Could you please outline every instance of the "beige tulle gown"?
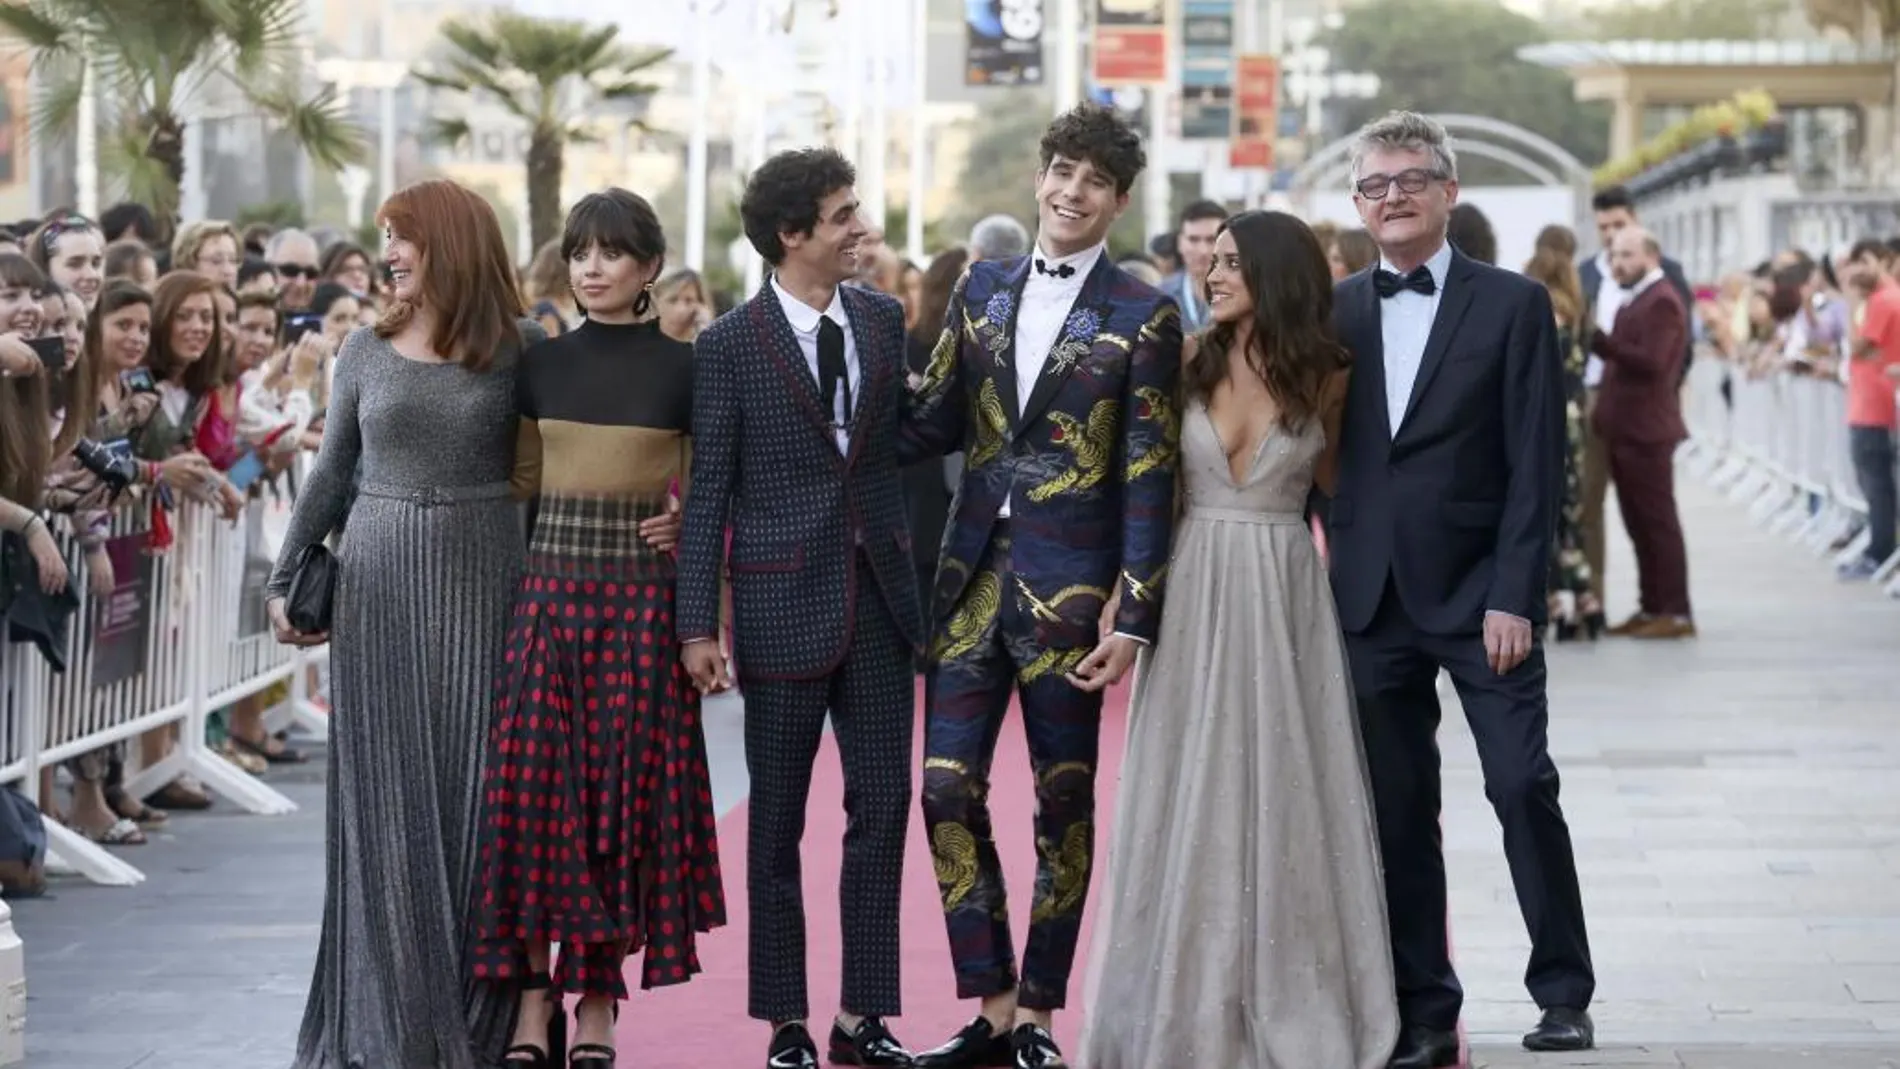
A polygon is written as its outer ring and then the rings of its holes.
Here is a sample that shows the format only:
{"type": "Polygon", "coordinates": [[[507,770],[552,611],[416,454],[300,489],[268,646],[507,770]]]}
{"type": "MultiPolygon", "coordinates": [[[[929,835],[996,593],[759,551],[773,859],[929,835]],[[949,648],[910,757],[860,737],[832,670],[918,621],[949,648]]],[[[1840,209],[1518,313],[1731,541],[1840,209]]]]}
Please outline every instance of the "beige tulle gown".
{"type": "Polygon", "coordinates": [[[1298,433],[1276,428],[1260,445],[1244,482],[1236,484],[1205,406],[1193,400],[1184,411],[1182,475],[1186,489],[1160,634],[1135,685],[1105,885],[1091,959],[1082,1069],[1384,1069],[1399,1029],[1374,818],[1343,643],[1326,572],[1302,513],[1326,438],[1318,419],[1298,433]]]}

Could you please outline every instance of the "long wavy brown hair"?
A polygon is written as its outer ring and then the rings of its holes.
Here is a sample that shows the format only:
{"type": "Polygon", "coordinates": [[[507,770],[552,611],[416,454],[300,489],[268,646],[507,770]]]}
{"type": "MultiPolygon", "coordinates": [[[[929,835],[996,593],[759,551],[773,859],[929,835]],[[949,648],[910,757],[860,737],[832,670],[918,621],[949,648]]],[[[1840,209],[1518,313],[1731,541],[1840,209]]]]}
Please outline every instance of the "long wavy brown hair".
{"type": "Polygon", "coordinates": [[[217,297],[222,285],[209,276],[192,270],[175,270],[163,276],[153,288],[152,334],[146,362],[155,380],[166,383],[174,380],[194,398],[200,398],[221,386],[225,379],[225,352],[222,317],[218,314],[217,297]],[[210,340],[204,353],[189,366],[174,353],[171,333],[174,321],[182,314],[186,301],[201,295],[206,297],[212,308],[210,340]]]}
{"type": "MultiPolygon", "coordinates": [[[[1216,234],[1231,233],[1238,254],[1239,270],[1254,304],[1247,347],[1242,357],[1265,384],[1278,409],[1278,423],[1288,431],[1298,431],[1321,414],[1323,394],[1331,377],[1351,364],[1351,354],[1338,342],[1333,326],[1333,283],[1326,253],[1308,226],[1294,215],[1275,211],[1244,211],[1227,219],[1216,234]]],[[[1228,378],[1240,330],[1235,323],[1217,321],[1203,334],[1200,354],[1182,370],[1185,394],[1206,403],[1219,383],[1228,378]]]]}
{"type": "Polygon", "coordinates": [[[1582,288],[1576,265],[1577,241],[1575,234],[1567,227],[1553,224],[1545,227],[1537,236],[1532,257],[1524,268],[1525,276],[1543,284],[1549,292],[1556,317],[1563,324],[1575,327],[1584,312],[1582,288]]]}
{"type": "MultiPolygon", "coordinates": [[[[420,302],[435,315],[429,343],[432,351],[473,371],[486,371],[499,351],[522,343],[518,321],[526,310],[495,211],[484,198],[450,179],[435,179],[416,183],[393,194],[377,212],[377,223],[418,247],[421,282],[420,302]]],[[[374,328],[379,337],[392,338],[410,323],[418,309],[411,302],[392,298],[374,328]]]]}

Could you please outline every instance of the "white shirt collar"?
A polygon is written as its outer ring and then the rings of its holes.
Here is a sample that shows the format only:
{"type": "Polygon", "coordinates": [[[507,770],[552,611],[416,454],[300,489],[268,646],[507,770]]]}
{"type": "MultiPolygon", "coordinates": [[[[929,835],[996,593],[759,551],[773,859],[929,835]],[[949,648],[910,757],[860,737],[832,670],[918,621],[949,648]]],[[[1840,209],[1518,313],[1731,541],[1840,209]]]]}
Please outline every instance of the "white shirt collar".
{"type": "Polygon", "coordinates": [[[1062,257],[1052,257],[1043,252],[1039,239],[1031,255],[1030,275],[1031,281],[1039,279],[1043,282],[1065,284],[1079,287],[1105,253],[1105,242],[1062,257]],[[1069,265],[1076,271],[1069,279],[1059,279],[1036,270],[1034,260],[1041,260],[1050,270],[1069,265]]]}
{"type": "Polygon", "coordinates": [[[772,289],[793,329],[799,334],[812,334],[817,331],[820,318],[829,317],[842,328],[849,326],[842,299],[842,286],[835,289],[831,302],[822,312],[811,307],[787,291],[774,274],[771,280],[772,289]]]}
{"type": "MultiPolygon", "coordinates": [[[[1429,270],[1438,292],[1442,293],[1452,256],[1452,249],[1449,243],[1445,241],[1439,248],[1423,265],[1429,270]]],[[[1381,269],[1398,274],[1402,274],[1382,253],[1379,265],[1381,269]]]]}
{"type": "Polygon", "coordinates": [[[1664,277],[1664,271],[1658,267],[1651,270],[1633,286],[1627,288],[1628,298],[1633,299],[1644,292],[1652,285],[1664,277]]]}

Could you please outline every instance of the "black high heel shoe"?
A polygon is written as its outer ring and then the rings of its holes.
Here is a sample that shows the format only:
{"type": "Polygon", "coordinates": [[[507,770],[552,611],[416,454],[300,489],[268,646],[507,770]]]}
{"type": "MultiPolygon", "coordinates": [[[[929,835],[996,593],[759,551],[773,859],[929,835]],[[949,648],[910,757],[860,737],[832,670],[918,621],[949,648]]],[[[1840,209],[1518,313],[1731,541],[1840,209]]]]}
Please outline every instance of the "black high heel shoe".
{"type": "MultiPolygon", "coordinates": [[[[568,1069],[610,1069],[614,1066],[617,1052],[613,1047],[602,1044],[575,1044],[568,1052],[568,1069]]],[[[612,1017],[617,1023],[619,1006],[616,1001],[612,1007],[612,1017]]]]}
{"type": "Polygon", "coordinates": [[[521,986],[524,991],[548,991],[549,1015],[546,1032],[547,1036],[545,1048],[526,1043],[513,1045],[505,1051],[503,1065],[508,1069],[558,1069],[566,1055],[566,1014],[559,1000],[552,991],[550,977],[546,972],[528,976],[521,986]]]}

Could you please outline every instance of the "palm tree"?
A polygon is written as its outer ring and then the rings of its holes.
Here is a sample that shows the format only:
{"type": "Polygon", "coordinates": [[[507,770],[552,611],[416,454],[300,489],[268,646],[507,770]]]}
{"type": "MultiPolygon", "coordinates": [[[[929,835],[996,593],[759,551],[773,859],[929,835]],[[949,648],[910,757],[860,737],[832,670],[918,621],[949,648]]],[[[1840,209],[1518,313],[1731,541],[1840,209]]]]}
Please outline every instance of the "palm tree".
{"type": "Polygon", "coordinates": [[[363,158],[362,133],[345,116],[332,88],[307,93],[301,79],[300,0],[27,0],[23,3],[0,3],[0,33],[23,42],[44,82],[35,117],[37,129],[57,139],[75,130],[89,67],[105,112],[117,115],[101,139],[101,155],[123,182],[127,197],[148,204],[165,221],[175,214],[185,170],[186,111],[189,102],[231,95],[281,128],[319,164],[338,168],[363,158]]]}
{"type": "MultiPolygon", "coordinates": [[[[414,76],[432,87],[491,102],[529,126],[530,138],[526,162],[530,231],[535,248],[558,235],[561,225],[561,190],[566,146],[598,140],[597,106],[605,101],[642,101],[657,90],[637,76],[670,56],[670,49],[631,49],[617,42],[618,27],[535,17],[500,10],[476,22],[453,18],[439,29],[443,44],[439,58],[414,76]]],[[[432,119],[432,135],[436,140],[456,144],[472,135],[466,118],[432,119]]]]}

